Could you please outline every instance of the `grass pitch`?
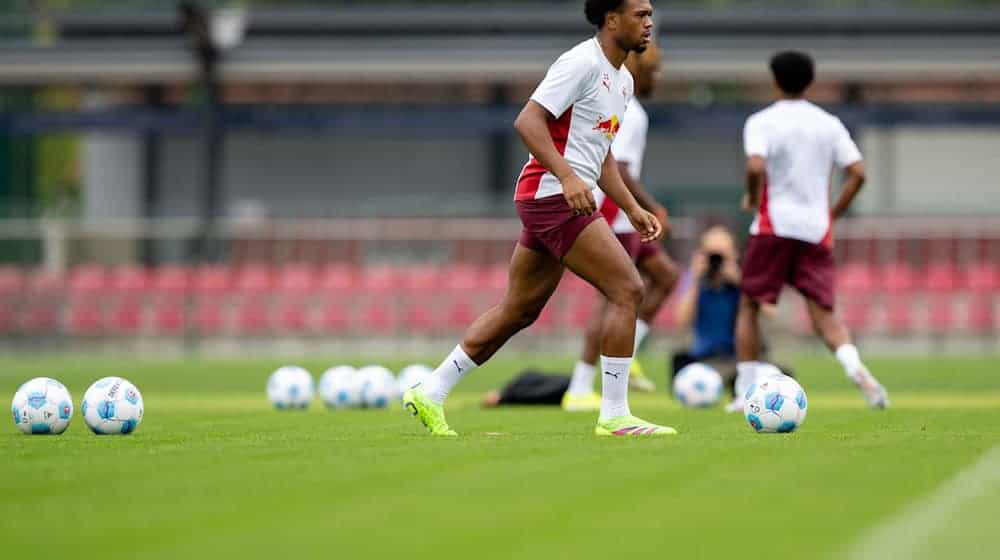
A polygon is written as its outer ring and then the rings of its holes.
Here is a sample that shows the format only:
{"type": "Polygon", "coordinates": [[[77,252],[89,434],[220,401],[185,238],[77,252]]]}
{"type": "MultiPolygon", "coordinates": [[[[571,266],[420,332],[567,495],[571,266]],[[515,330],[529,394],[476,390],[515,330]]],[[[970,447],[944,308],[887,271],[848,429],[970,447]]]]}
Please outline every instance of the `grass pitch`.
{"type": "MultiPolygon", "coordinates": [[[[713,410],[683,410],[664,393],[631,397],[636,414],[677,427],[682,435],[659,440],[599,439],[592,435],[595,416],[538,408],[480,410],[477,396],[528,365],[566,372],[572,360],[502,355],[460,384],[448,405],[449,421],[462,437],[452,440],[432,439],[397,407],[386,411],[327,411],[316,401],[308,412],[277,412],[268,406],[263,389],[267,374],[281,363],[267,360],[148,362],[94,358],[0,359],[0,394],[11,396],[20,383],[39,374],[58,378],[70,388],[77,406],[88,384],[103,375],[121,375],[135,382],[143,393],[147,415],[135,435],[124,437],[92,436],[78,413],[63,436],[24,436],[9,421],[0,433],[0,555],[5,558],[55,558],[93,554],[113,558],[448,558],[717,558],[792,554],[805,558],[861,557],[882,558],[995,558],[999,547],[1000,479],[1000,384],[995,361],[985,359],[869,360],[890,391],[894,408],[883,413],[868,411],[832,359],[807,358],[793,362],[810,397],[809,419],[791,436],[754,434],[740,417],[713,410]]],[[[303,360],[301,364],[317,375],[335,360],[303,360]]],[[[644,359],[662,386],[664,368],[644,359]]]]}

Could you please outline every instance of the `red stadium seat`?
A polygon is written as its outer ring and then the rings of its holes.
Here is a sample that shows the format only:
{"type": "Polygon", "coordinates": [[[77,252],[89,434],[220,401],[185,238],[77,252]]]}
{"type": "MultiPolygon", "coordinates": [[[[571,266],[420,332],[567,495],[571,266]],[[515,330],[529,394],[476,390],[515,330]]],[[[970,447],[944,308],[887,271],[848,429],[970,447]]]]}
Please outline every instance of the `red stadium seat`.
{"type": "Polygon", "coordinates": [[[109,276],[104,268],[100,266],[90,265],[78,267],[71,271],[69,279],[69,291],[74,294],[79,296],[83,296],[103,294],[108,292],[110,287],[109,276]]]}
{"type": "Polygon", "coordinates": [[[940,296],[933,299],[929,305],[927,318],[929,331],[936,334],[945,334],[951,332],[955,326],[956,318],[953,299],[949,296],[940,296]]]}
{"type": "Polygon", "coordinates": [[[152,284],[151,288],[155,295],[170,297],[186,296],[190,293],[192,286],[193,271],[187,267],[174,265],[165,265],[154,270],[152,277],[152,284]]]}
{"type": "Polygon", "coordinates": [[[853,332],[863,332],[871,329],[871,317],[872,303],[870,299],[862,297],[855,297],[851,298],[842,298],[840,303],[838,303],[838,310],[842,320],[847,328],[853,332]]]}
{"type": "Polygon", "coordinates": [[[101,333],[103,329],[104,318],[102,310],[96,302],[92,300],[84,300],[71,303],[67,315],[67,323],[69,331],[73,334],[80,335],[96,335],[101,333]]]}
{"type": "Polygon", "coordinates": [[[149,272],[145,269],[141,267],[129,266],[114,268],[110,274],[110,282],[112,293],[117,296],[130,296],[143,295],[149,293],[152,288],[152,283],[149,272]]]}
{"type": "Polygon", "coordinates": [[[982,334],[991,334],[997,331],[997,318],[995,302],[993,296],[979,296],[969,301],[965,328],[973,333],[982,334]]]}
{"type": "Polygon", "coordinates": [[[899,295],[911,292],[916,288],[916,279],[914,270],[908,263],[896,263],[883,266],[881,277],[881,286],[884,290],[894,294],[899,295]]]}
{"type": "Polygon", "coordinates": [[[869,294],[875,289],[876,283],[876,276],[872,268],[868,265],[864,263],[849,263],[839,267],[837,277],[837,288],[847,294],[869,294]]]}
{"type": "Polygon", "coordinates": [[[320,289],[325,292],[331,292],[336,294],[351,292],[358,289],[360,284],[359,271],[354,265],[342,264],[334,264],[325,266],[320,275],[320,289]]]}
{"type": "Polygon", "coordinates": [[[425,334],[435,330],[437,325],[433,306],[425,303],[416,302],[409,305],[405,311],[403,321],[408,331],[416,331],[416,334],[425,334]]]}
{"type": "Polygon", "coordinates": [[[34,301],[22,308],[20,320],[20,330],[30,334],[43,334],[54,333],[59,330],[59,315],[56,307],[52,302],[46,301],[34,301]]]}
{"type": "MultiPolygon", "coordinates": [[[[477,266],[465,264],[455,264],[445,267],[441,275],[440,288],[443,292],[456,295],[491,291],[488,274],[477,266]]],[[[506,269],[504,269],[501,283],[505,286],[506,282],[506,269]]]]}
{"type": "Polygon", "coordinates": [[[122,334],[133,334],[139,332],[142,327],[143,307],[138,301],[131,299],[127,299],[116,303],[112,306],[108,313],[107,323],[109,331],[122,334]]]}
{"type": "Polygon", "coordinates": [[[323,330],[327,332],[341,333],[349,330],[352,325],[351,317],[344,303],[333,299],[329,299],[322,305],[320,313],[320,325],[323,330]]]}
{"type": "Polygon", "coordinates": [[[219,301],[211,299],[203,298],[197,304],[194,310],[193,319],[193,324],[200,333],[207,334],[217,334],[223,331],[226,327],[226,316],[224,307],[219,301]]]}
{"type": "Polygon", "coordinates": [[[959,269],[950,263],[936,263],[928,266],[923,278],[924,287],[927,291],[935,293],[951,293],[956,291],[962,286],[961,277],[961,273],[959,269]]]}
{"type": "Polygon", "coordinates": [[[912,301],[908,299],[903,298],[901,299],[894,299],[886,304],[885,313],[885,326],[889,333],[896,334],[903,334],[911,332],[913,328],[913,322],[912,301]]]}
{"type": "Polygon", "coordinates": [[[284,332],[293,333],[302,333],[309,330],[309,318],[306,304],[298,299],[282,299],[277,302],[277,308],[275,314],[275,326],[284,332]]]}
{"type": "Polygon", "coordinates": [[[394,330],[398,325],[398,319],[392,306],[381,302],[375,301],[370,303],[362,308],[359,315],[361,329],[367,332],[385,333],[394,330]]]}
{"type": "Polygon", "coordinates": [[[439,268],[435,266],[430,266],[421,265],[408,267],[402,270],[402,283],[408,293],[417,296],[432,294],[441,290],[441,283],[444,276],[439,268]]]}
{"type": "Polygon", "coordinates": [[[314,268],[310,265],[298,264],[293,265],[287,265],[281,268],[278,273],[276,283],[277,290],[285,294],[294,295],[302,295],[315,293],[319,286],[319,278],[314,268]]]}
{"type": "Polygon", "coordinates": [[[237,331],[242,334],[262,334],[268,332],[271,328],[270,316],[268,306],[263,302],[256,299],[253,299],[240,302],[235,309],[237,331]]]}
{"type": "Polygon", "coordinates": [[[26,282],[23,273],[19,268],[15,267],[4,266],[0,268],[0,298],[20,296],[25,287],[26,282]]]}
{"type": "Polygon", "coordinates": [[[152,313],[152,323],[154,331],[161,334],[177,335],[185,330],[185,316],[184,305],[182,301],[178,299],[164,299],[153,304],[152,313]]]}
{"type": "Polygon", "coordinates": [[[445,314],[445,324],[449,330],[456,331],[466,329],[478,316],[474,307],[470,302],[463,300],[456,300],[447,307],[445,314]]]}
{"type": "Polygon", "coordinates": [[[231,272],[228,267],[216,265],[201,266],[195,271],[194,280],[194,290],[198,295],[205,296],[217,296],[226,294],[230,292],[232,288],[232,281],[231,272]]]}
{"type": "Polygon", "coordinates": [[[585,300],[581,300],[571,303],[568,312],[568,321],[569,325],[572,329],[581,331],[587,327],[594,316],[596,312],[595,308],[595,304],[588,304],[585,300]]]}
{"type": "Polygon", "coordinates": [[[44,270],[38,269],[28,275],[25,286],[27,295],[42,298],[51,299],[62,295],[65,286],[63,277],[45,272],[44,270]]]}
{"type": "Polygon", "coordinates": [[[246,295],[260,295],[270,292],[273,288],[272,270],[268,267],[263,265],[247,265],[239,270],[235,277],[235,289],[240,293],[246,295]]]}
{"type": "Polygon", "coordinates": [[[501,297],[506,291],[509,280],[509,265],[506,263],[492,265],[485,271],[485,288],[492,297],[497,298],[501,297]]]}
{"type": "Polygon", "coordinates": [[[975,293],[984,294],[997,292],[1000,288],[1000,272],[997,267],[990,263],[977,263],[968,268],[966,275],[967,287],[975,293]]]}
{"type": "Polygon", "coordinates": [[[394,294],[403,287],[404,281],[404,277],[402,271],[397,267],[390,265],[375,265],[366,269],[363,274],[361,288],[366,295],[379,295],[386,296],[394,294]]]}
{"type": "Polygon", "coordinates": [[[17,315],[14,308],[0,301],[0,334],[6,334],[14,332],[17,330],[17,315]]]}

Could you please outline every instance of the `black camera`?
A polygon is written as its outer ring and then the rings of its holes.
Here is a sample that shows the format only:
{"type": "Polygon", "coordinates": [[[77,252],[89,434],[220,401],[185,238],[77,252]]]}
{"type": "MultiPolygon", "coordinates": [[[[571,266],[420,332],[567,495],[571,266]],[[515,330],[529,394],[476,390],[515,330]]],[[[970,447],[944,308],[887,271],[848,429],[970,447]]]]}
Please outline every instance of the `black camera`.
{"type": "Polygon", "coordinates": [[[724,255],[717,253],[711,253],[707,255],[707,264],[706,277],[710,279],[715,279],[719,277],[724,260],[724,255]]]}

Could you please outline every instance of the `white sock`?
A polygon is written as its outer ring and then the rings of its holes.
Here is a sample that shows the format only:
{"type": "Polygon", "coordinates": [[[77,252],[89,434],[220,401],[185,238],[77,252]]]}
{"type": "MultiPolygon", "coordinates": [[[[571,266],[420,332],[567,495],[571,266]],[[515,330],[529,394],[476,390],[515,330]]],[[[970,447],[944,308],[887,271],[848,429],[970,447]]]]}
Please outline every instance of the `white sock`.
{"type": "Polygon", "coordinates": [[[650,331],[650,327],[648,323],[641,319],[637,319],[635,326],[635,333],[634,356],[650,331]]]}
{"type": "Polygon", "coordinates": [[[461,347],[461,345],[457,345],[447,357],[432,374],[427,376],[423,383],[423,392],[429,399],[438,404],[443,404],[451,390],[462,377],[478,367],[466,354],[461,347]]]}
{"type": "Polygon", "coordinates": [[[594,366],[578,360],[575,366],[569,387],[567,391],[569,394],[577,396],[587,395],[593,392],[593,383],[596,370],[594,366]]]}
{"type": "Polygon", "coordinates": [[[854,380],[859,372],[865,371],[865,367],[862,362],[857,348],[852,344],[845,344],[838,347],[835,351],[835,356],[844,369],[845,373],[850,379],[854,380]]]}
{"type": "Polygon", "coordinates": [[[736,399],[744,400],[747,392],[756,380],[756,369],[760,362],[755,361],[737,362],[737,376],[735,382],[735,387],[736,399]]]}
{"type": "Polygon", "coordinates": [[[600,359],[602,368],[602,398],[600,419],[605,420],[617,417],[631,415],[627,399],[629,370],[632,361],[632,357],[607,357],[602,355],[600,359]]]}

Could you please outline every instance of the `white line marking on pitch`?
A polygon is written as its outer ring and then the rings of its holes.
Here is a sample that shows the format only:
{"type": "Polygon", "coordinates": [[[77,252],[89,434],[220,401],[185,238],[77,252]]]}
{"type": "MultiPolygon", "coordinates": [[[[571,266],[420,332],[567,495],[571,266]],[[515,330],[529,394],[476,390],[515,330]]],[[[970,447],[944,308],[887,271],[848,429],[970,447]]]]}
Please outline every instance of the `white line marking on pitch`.
{"type": "Polygon", "coordinates": [[[913,558],[920,555],[920,548],[940,527],[942,523],[960,512],[963,507],[995,485],[1000,485],[1000,444],[985,452],[975,464],[960,471],[923,498],[906,507],[900,512],[866,532],[844,555],[851,560],[879,560],[913,558]]]}

